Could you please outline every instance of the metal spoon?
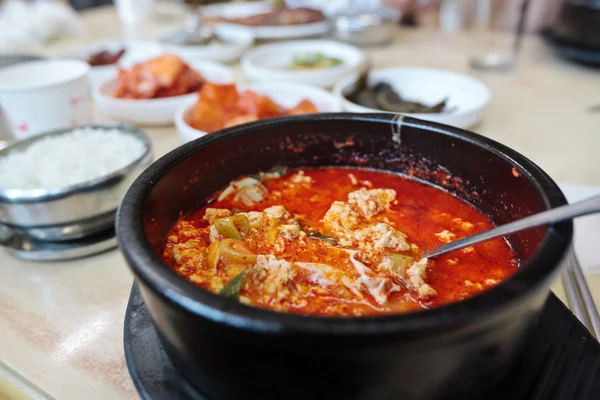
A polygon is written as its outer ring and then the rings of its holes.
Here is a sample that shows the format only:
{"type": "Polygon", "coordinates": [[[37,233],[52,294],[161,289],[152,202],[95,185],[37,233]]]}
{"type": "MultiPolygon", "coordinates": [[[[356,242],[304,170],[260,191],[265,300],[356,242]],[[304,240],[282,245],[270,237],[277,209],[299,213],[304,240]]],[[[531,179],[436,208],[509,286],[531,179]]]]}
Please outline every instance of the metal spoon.
{"type": "Polygon", "coordinates": [[[422,257],[425,258],[433,258],[483,242],[502,236],[542,225],[559,222],[577,217],[600,212],[600,194],[572,204],[563,206],[532,215],[527,217],[468,237],[424,251],[422,257]]]}
{"type": "Polygon", "coordinates": [[[204,22],[202,15],[200,10],[196,10],[189,13],[183,29],[168,39],[178,44],[189,45],[203,45],[209,42],[214,37],[214,33],[212,28],[204,22]]]}

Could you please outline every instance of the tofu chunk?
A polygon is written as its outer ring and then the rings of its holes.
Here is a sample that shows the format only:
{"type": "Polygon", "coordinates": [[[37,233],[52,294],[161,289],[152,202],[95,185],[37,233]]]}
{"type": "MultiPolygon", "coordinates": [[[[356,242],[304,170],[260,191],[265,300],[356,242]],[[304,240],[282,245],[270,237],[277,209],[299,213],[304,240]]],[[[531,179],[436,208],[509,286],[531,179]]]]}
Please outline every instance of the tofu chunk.
{"type": "Polygon", "coordinates": [[[364,188],[360,188],[362,189],[349,193],[348,198],[348,204],[358,209],[365,218],[368,219],[381,212],[388,209],[393,201],[396,199],[396,192],[392,189],[372,189],[368,190],[364,188]]]}
{"type": "Polygon", "coordinates": [[[279,235],[285,239],[288,240],[292,240],[298,237],[300,232],[300,228],[299,224],[295,223],[297,224],[286,224],[279,226],[279,235]]]}
{"type": "Polygon", "coordinates": [[[334,201],[325,215],[322,221],[326,228],[328,229],[337,236],[344,237],[350,236],[352,232],[351,231],[359,224],[359,214],[351,208],[348,204],[340,201],[334,201]]]}
{"type": "Polygon", "coordinates": [[[439,238],[442,241],[448,243],[452,241],[456,238],[456,236],[453,232],[446,230],[434,234],[436,235],[435,236],[439,238]]]}

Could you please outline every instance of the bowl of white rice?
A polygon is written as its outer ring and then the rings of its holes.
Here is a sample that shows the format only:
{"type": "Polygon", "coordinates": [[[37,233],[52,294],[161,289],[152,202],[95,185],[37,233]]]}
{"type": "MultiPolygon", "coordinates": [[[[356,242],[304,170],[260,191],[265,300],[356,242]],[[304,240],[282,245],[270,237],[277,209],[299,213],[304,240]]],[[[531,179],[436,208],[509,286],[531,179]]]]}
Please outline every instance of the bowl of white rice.
{"type": "Polygon", "coordinates": [[[92,124],[53,131],[15,142],[0,151],[0,224],[25,233],[38,240],[57,241],[79,239],[113,228],[116,211],[125,192],[140,172],[151,163],[153,156],[150,140],[141,130],[125,124],[92,124]]]}

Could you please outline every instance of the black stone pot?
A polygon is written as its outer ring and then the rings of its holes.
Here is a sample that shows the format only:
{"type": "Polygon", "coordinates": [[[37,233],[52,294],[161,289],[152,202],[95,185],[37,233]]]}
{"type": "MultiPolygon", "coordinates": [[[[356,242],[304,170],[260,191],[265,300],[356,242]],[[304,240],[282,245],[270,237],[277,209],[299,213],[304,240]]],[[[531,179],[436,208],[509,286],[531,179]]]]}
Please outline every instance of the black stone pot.
{"type": "Polygon", "coordinates": [[[479,296],[452,305],[405,315],[363,318],[337,318],[307,317],[273,312],[249,307],[200,289],[180,277],[161,262],[159,252],[168,231],[179,217],[201,206],[208,197],[235,178],[279,165],[296,166],[353,166],[373,168],[407,174],[443,188],[473,204],[499,225],[567,202],[557,186],[540,168],[518,153],[491,140],[463,130],[409,118],[399,118],[389,114],[322,114],[271,119],[228,129],[207,136],[172,151],[149,167],[130,188],[119,210],[117,226],[120,245],[131,268],[170,360],[192,384],[213,400],[272,399],[367,399],[372,400],[478,398],[498,383],[524,347],[548,294],[551,281],[557,276],[573,237],[571,222],[512,235],[510,240],[523,265],[513,277],[479,296]]]}

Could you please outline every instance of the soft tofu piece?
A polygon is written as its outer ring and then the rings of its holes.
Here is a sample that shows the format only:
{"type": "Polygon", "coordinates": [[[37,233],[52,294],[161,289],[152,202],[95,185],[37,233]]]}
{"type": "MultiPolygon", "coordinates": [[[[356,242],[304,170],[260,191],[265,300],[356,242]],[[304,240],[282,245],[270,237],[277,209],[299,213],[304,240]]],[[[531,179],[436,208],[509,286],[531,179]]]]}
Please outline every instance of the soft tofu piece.
{"type": "Polygon", "coordinates": [[[211,224],[213,224],[215,219],[227,217],[232,215],[231,211],[227,209],[209,208],[207,208],[205,212],[204,219],[205,219],[211,224]]]}
{"type": "Polygon", "coordinates": [[[389,208],[391,204],[396,198],[396,192],[392,189],[369,189],[362,188],[359,190],[349,193],[348,198],[348,204],[358,209],[365,218],[369,219],[375,215],[389,208]]]}

